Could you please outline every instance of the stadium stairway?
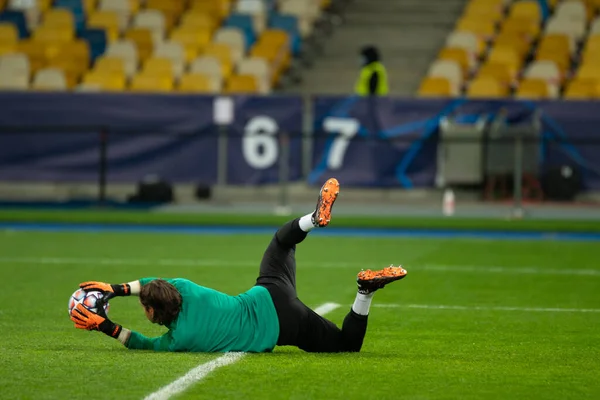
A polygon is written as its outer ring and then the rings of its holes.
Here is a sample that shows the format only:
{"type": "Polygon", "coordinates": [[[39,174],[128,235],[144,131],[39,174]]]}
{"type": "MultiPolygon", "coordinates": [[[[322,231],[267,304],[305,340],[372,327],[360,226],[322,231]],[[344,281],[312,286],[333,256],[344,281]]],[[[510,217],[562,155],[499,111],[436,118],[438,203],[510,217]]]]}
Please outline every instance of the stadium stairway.
{"type": "Polygon", "coordinates": [[[303,83],[289,91],[297,93],[346,94],[353,90],[360,66],[358,50],[364,44],[374,44],[379,47],[390,77],[391,95],[413,95],[416,91],[421,79],[443,45],[446,37],[452,30],[456,20],[460,15],[466,2],[462,0],[353,0],[344,13],[344,22],[324,44],[323,54],[316,59],[313,68],[303,72],[303,83]]]}

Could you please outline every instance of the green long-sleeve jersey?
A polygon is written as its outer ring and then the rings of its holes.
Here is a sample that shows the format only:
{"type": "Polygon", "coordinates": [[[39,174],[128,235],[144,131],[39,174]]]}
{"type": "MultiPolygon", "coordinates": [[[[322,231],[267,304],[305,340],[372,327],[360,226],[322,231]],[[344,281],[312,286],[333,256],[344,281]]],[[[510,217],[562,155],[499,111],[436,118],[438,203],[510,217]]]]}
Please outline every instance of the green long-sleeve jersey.
{"type": "MultiPolygon", "coordinates": [[[[169,331],[160,337],[149,338],[133,330],[126,346],[130,349],[145,349],[159,351],[226,352],[233,351],[256,352],[269,352],[275,347],[279,334],[279,322],[271,296],[265,287],[256,286],[248,291],[237,296],[231,296],[196,284],[186,279],[166,279],[169,283],[173,284],[182,295],[182,308],[177,319],[168,327],[169,331]]],[[[139,280],[142,286],[156,278],[144,278],[139,280]]]]}

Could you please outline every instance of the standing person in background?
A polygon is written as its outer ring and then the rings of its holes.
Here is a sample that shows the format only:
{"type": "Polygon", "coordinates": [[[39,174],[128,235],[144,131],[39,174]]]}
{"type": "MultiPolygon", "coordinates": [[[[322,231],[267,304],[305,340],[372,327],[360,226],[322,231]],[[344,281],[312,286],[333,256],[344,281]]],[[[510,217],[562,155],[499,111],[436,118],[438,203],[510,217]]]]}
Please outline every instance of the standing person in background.
{"type": "Polygon", "coordinates": [[[362,48],[360,53],[362,58],[362,68],[355,89],[357,95],[362,96],[386,96],[389,91],[387,75],[387,71],[381,62],[381,57],[378,49],[373,46],[367,46],[362,48]]]}

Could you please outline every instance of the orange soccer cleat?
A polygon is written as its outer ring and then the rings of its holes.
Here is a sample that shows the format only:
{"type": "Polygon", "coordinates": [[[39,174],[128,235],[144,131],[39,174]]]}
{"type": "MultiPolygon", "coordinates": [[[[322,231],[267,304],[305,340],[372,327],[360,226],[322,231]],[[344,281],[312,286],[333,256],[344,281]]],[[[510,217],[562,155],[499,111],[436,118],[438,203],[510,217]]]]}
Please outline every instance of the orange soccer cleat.
{"type": "Polygon", "coordinates": [[[357,277],[358,289],[360,293],[365,294],[373,293],[374,292],[385,287],[389,283],[402,279],[407,275],[407,271],[400,266],[396,267],[392,265],[381,270],[374,271],[370,270],[364,270],[358,273],[357,277]]]}
{"type": "Polygon", "coordinates": [[[339,193],[339,184],[336,178],[329,178],[321,188],[315,212],[313,213],[312,220],[314,226],[319,227],[325,227],[331,222],[331,214],[333,205],[339,193]]]}

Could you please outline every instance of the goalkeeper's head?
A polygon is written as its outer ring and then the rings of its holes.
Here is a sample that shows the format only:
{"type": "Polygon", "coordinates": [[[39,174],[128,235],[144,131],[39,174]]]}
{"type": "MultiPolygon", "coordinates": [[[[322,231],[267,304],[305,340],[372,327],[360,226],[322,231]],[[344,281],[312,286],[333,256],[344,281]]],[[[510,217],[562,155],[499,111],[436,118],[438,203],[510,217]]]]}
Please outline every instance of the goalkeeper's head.
{"type": "Polygon", "coordinates": [[[177,318],[182,306],[182,297],[178,290],[170,283],[161,279],[156,279],[142,286],[139,298],[147,317],[151,322],[167,326],[169,325],[177,318]]]}

